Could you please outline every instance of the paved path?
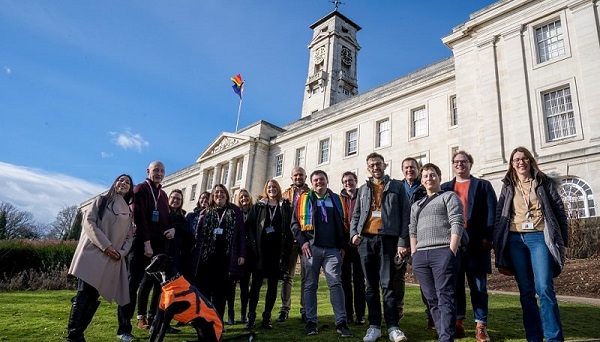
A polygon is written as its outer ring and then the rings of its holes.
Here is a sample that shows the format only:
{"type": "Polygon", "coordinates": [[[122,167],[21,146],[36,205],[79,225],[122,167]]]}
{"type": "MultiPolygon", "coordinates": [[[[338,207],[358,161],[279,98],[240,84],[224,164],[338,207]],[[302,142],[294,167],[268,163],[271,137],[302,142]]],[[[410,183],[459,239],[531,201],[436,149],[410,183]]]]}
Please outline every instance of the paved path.
{"type": "MultiPolygon", "coordinates": [[[[590,298],[570,296],[565,296],[557,295],[557,299],[560,301],[577,303],[584,304],[599,306],[600,306],[600,299],[596,298],[590,298]]],[[[490,289],[489,293],[512,295],[518,296],[520,294],[515,292],[501,291],[491,291],[490,289]]]]}

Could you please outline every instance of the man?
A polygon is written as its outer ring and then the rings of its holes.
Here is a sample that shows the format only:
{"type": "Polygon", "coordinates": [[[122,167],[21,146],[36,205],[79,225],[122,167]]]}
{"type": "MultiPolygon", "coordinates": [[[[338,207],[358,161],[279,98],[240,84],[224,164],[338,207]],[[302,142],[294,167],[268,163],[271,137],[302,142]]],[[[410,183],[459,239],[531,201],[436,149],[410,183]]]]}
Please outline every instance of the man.
{"type": "Polygon", "coordinates": [[[456,309],[457,316],[455,338],[465,337],[464,321],[466,314],[465,275],[470,289],[470,296],[476,324],[476,338],[478,342],[490,341],[486,326],[488,314],[487,274],[491,274],[491,250],[497,198],[492,186],[489,181],[473,177],[470,173],[473,163],[473,157],[465,151],[458,151],[453,155],[452,162],[455,178],[451,181],[442,184],[441,188],[445,191],[454,191],[461,200],[463,205],[465,228],[468,238],[468,245],[461,248],[461,265],[457,279],[456,298],[456,309]]]}
{"type": "Polygon", "coordinates": [[[379,286],[381,288],[384,311],[383,315],[386,322],[390,341],[396,342],[407,340],[406,336],[399,328],[399,318],[393,286],[393,279],[395,275],[394,259],[397,254],[401,258],[407,257],[409,252],[409,244],[408,227],[410,211],[410,204],[402,183],[385,175],[386,164],[383,157],[376,153],[372,153],[367,156],[367,169],[371,176],[358,190],[358,199],[352,217],[350,233],[352,243],[357,246],[361,259],[363,271],[366,279],[366,299],[369,312],[368,318],[370,325],[363,339],[364,342],[374,342],[381,336],[382,306],[379,293],[379,286]]]}
{"type": "MultiPolygon", "coordinates": [[[[283,277],[281,289],[281,301],[282,303],[279,316],[276,321],[279,322],[284,322],[287,320],[291,306],[291,302],[292,286],[298,259],[301,255],[300,245],[299,247],[296,241],[294,242],[289,260],[288,271],[283,277]]],[[[283,192],[282,197],[290,201],[292,208],[295,208],[296,203],[301,194],[308,191],[310,187],[305,183],[306,177],[306,171],[301,167],[294,167],[291,174],[292,185],[283,192]]],[[[301,262],[301,281],[300,312],[303,322],[306,322],[306,316],[304,308],[304,288],[305,284],[304,267],[301,262]]]]}
{"type": "MultiPolygon", "coordinates": [[[[419,174],[419,163],[415,158],[407,157],[402,161],[402,171],[405,178],[401,181],[407,194],[409,201],[411,205],[422,198],[426,196],[426,189],[422,186],[419,174]]],[[[399,317],[402,318],[404,314],[403,308],[404,306],[405,282],[405,278],[408,262],[404,259],[398,259],[399,262],[396,266],[396,273],[394,279],[394,290],[396,297],[399,317]]],[[[428,307],[427,301],[422,292],[421,293],[421,298],[426,307],[425,312],[427,316],[427,329],[435,329],[434,322],[428,307]]]]}
{"type": "MultiPolygon", "coordinates": [[[[144,309],[147,304],[149,292],[154,278],[146,276],[145,269],[148,265],[151,257],[155,254],[163,253],[167,239],[173,239],[175,235],[175,228],[169,228],[169,211],[168,196],[160,187],[165,174],[165,168],[163,163],[159,161],[152,161],[146,171],[148,176],[145,181],[135,186],[134,191],[134,198],[133,211],[136,230],[131,251],[128,256],[128,270],[130,303],[124,306],[118,306],[118,318],[119,324],[117,336],[120,341],[131,341],[135,339],[131,334],[132,328],[131,323],[136,305],[137,291],[143,281],[147,283],[148,292],[141,298],[144,309]]],[[[145,317],[138,317],[138,327],[148,329],[150,324],[145,317]]]]}
{"type": "MultiPolygon", "coordinates": [[[[356,314],[356,324],[361,325],[365,323],[364,316],[366,307],[365,294],[365,286],[364,277],[357,248],[351,244],[347,244],[343,247],[344,251],[342,269],[342,285],[344,292],[347,321],[352,323],[354,314],[356,314]]],[[[352,172],[348,171],[343,173],[342,178],[343,189],[340,193],[346,210],[347,215],[345,223],[346,233],[349,240],[349,231],[351,218],[355,205],[357,197],[357,175],[352,172]]]]}
{"type": "Polygon", "coordinates": [[[345,208],[340,196],[328,189],[328,176],[324,171],[316,170],[310,176],[312,189],[302,194],[298,200],[292,220],[291,228],[295,238],[302,251],[302,259],[305,269],[305,285],[304,290],[306,321],[306,332],[308,336],[318,334],[317,322],[317,294],[320,271],[322,267],[329,288],[330,298],[335,318],[336,330],[343,337],[352,337],[353,335],[347,324],[343,290],[341,280],[342,254],[342,247],[349,242],[344,229],[345,215],[345,208]]]}

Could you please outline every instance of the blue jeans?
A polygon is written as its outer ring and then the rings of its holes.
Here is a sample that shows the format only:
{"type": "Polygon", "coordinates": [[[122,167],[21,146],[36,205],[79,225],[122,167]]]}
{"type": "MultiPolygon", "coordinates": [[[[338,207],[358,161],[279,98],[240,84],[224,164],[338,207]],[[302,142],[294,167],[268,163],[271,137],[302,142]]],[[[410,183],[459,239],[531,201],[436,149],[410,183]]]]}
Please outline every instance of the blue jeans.
{"type": "Polygon", "coordinates": [[[564,341],[563,332],[558,305],[553,284],[553,259],[546,245],[543,232],[533,232],[529,233],[510,233],[508,250],[511,258],[516,280],[519,288],[523,319],[523,325],[525,330],[527,341],[536,342],[541,342],[545,336],[547,342],[556,341],[564,341]],[[536,292],[539,297],[541,310],[537,306],[536,292]]]}
{"type": "Polygon", "coordinates": [[[483,270],[473,270],[468,268],[468,254],[460,251],[461,255],[461,265],[457,280],[456,293],[456,303],[457,319],[466,319],[466,307],[465,276],[470,290],[470,297],[474,315],[475,322],[482,323],[487,325],[488,309],[487,273],[483,270]]]}
{"type": "Polygon", "coordinates": [[[366,281],[366,290],[365,294],[368,310],[368,318],[370,325],[381,327],[382,315],[382,303],[380,300],[380,286],[383,299],[383,313],[386,323],[388,329],[399,326],[399,318],[396,299],[394,292],[393,280],[395,275],[395,269],[394,258],[397,253],[397,244],[398,238],[393,236],[377,235],[368,235],[364,234],[358,249],[361,258],[361,262],[366,281]]]}
{"type": "Polygon", "coordinates": [[[456,280],[460,265],[460,255],[455,256],[448,246],[433,249],[423,250],[418,250],[412,254],[412,259],[413,273],[419,282],[423,294],[426,298],[438,335],[438,341],[454,341],[456,313],[455,306],[455,294],[456,280]]]}
{"type": "Polygon", "coordinates": [[[312,258],[301,257],[305,267],[305,285],[304,289],[305,311],[307,318],[307,322],[317,323],[317,293],[320,271],[322,267],[324,272],[330,293],[330,300],[334,313],[335,321],[336,325],[346,322],[346,314],[344,293],[342,288],[341,275],[342,258],[339,249],[335,248],[322,248],[311,244],[311,248],[312,258]]]}

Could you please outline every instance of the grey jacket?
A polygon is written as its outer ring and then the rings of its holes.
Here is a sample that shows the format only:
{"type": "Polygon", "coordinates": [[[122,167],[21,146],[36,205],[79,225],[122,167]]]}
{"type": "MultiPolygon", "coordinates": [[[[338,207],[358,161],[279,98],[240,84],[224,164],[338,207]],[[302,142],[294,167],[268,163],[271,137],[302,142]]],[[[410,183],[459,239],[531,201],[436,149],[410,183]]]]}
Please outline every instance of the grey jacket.
{"type": "MultiPolygon", "coordinates": [[[[565,254],[569,236],[568,223],[563,203],[556,186],[551,178],[542,179],[536,171],[533,176],[537,183],[535,190],[537,197],[540,202],[545,222],[544,236],[546,244],[554,260],[554,277],[557,277],[561,272],[565,262],[565,254]]],[[[514,185],[510,179],[505,178],[501,181],[504,183],[499,199],[496,214],[494,236],[493,240],[495,255],[495,264],[497,268],[506,268],[512,271],[512,262],[507,248],[513,209],[513,200],[515,193],[515,189],[514,185]]]]}
{"type": "MultiPolygon", "coordinates": [[[[379,235],[385,235],[399,237],[397,247],[403,247],[410,248],[410,243],[408,231],[408,226],[410,218],[410,203],[403,185],[399,180],[395,180],[386,175],[384,178],[384,188],[381,200],[383,228],[379,231],[379,235]]],[[[358,199],[355,206],[350,226],[350,238],[361,233],[364,225],[368,218],[370,213],[372,200],[372,180],[370,177],[359,189],[357,195],[358,199]]]]}

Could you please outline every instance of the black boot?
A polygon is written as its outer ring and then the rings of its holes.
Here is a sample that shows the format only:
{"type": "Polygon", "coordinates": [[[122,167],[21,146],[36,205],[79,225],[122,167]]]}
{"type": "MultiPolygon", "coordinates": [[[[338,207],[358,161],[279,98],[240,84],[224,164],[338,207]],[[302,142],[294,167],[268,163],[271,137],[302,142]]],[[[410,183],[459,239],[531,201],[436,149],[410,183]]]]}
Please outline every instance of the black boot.
{"type": "Polygon", "coordinates": [[[262,322],[261,324],[263,329],[272,329],[273,327],[271,323],[271,313],[263,312],[262,317],[262,322]]]}
{"type": "Polygon", "coordinates": [[[82,296],[76,296],[71,299],[72,305],[68,323],[67,337],[66,340],[68,342],[85,342],[83,335],[83,330],[82,330],[84,318],[84,310],[86,298],[82,296]]]}
{"type": "Polygon", "coordinates": [[[248,315],[248,322],[246,326],[246,329],[249,330],[253,330],[256,326],[255,324],[256,314],[255,312],[249,312],[248,315]]]}
{"type": "Polygon", "coordinates": [[[91,322],[100,304],[100,301],[93,301],[91,302],[86,302],[85,306],[84,307],[83,318],[81,324],[81,330],[82,336],[91,322]]]}

